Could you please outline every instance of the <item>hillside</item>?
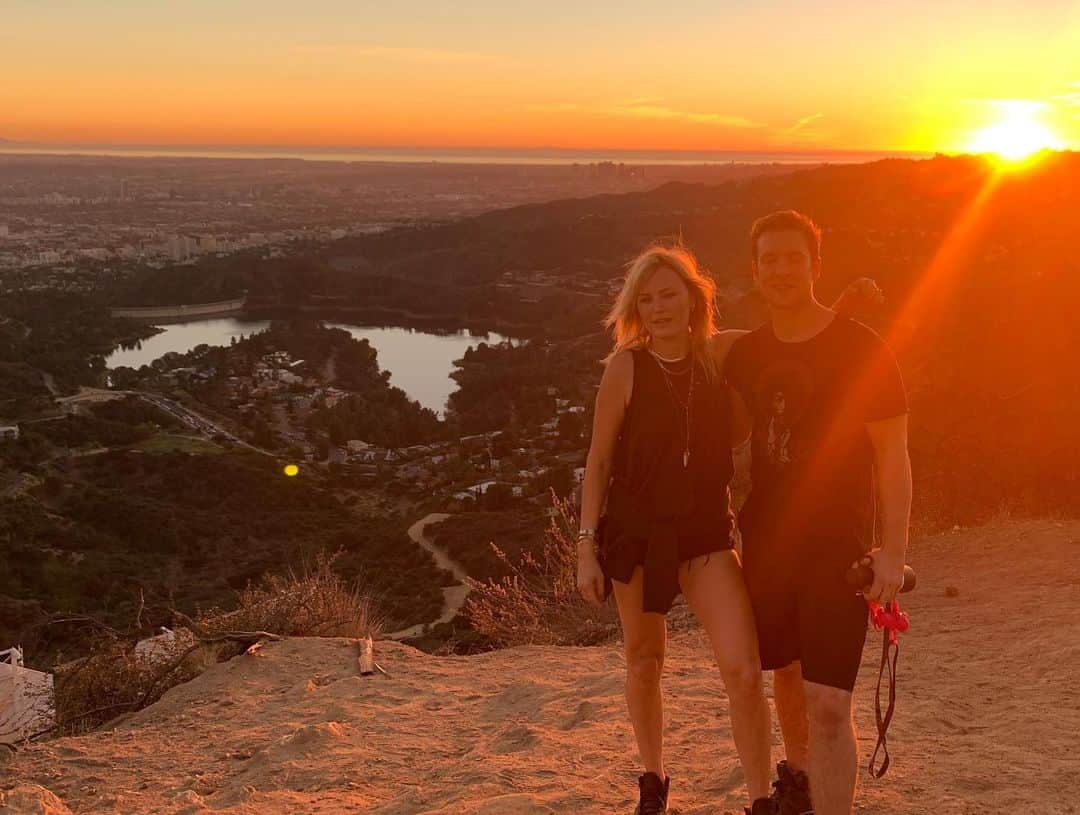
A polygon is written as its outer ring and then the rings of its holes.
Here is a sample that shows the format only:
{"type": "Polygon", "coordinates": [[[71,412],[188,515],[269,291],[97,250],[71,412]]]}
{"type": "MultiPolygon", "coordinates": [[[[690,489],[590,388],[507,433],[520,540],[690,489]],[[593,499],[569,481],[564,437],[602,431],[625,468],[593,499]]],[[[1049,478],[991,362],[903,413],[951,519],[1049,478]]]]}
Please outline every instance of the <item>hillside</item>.
{"type": "Polygon", "coordinates": [[[340,553],[334,568],[347,580],[360,579],[378,598],[379,609],[392,629],[436,618],[442,605],[442,575],[428,555],[405,539],[408,519],[383,511],[365,512],[345,506],[317,473],[285,479],[277,462],[257,454],[217,450],[215,454],[174,452],[144,453],[137,450],[118,450],[74,458],[29,495],[0,498],[0,581],[0,643],[22,643],[34,667],[46,668],[59,653],[68,658],[81,652],[87,633],[77,625],[47,624],[50,613],[97,615],[106,624],[121,629],[138,624],[145,632],[171,621],[170,607],[191,614],[201,607],[235,608],[236,592],[266,574],[300,569],[320,552],[340,553]]]}
{"type": "MultiPolygon", "coordinates": [[[[0,791],[0,810],[13,812],[136,813],[232,812],[523,815],[527,813],[630,813],[636,763],[623,703],[621,658],[618,646],[586,648],[526,647],[467,657],[433,657],[396,643],[377,643],[377,658],[390,676],[358,677],[354,647],[344,640],[298,639],[266,644],[261,652],[214,666],[198,679],[169,691],[159,703],[93,734],[31,745],[7,761],[0,791]]],[[[1067,622],[1080,603],[1080,522],[1003,522],[926,539],[913,546],[911,560],[920,572],[921,589],[907,603],[914,622],[901,654],[898,714],[891,732],[894,767],[883,781],[863,781],[856,811],[880,814],[1074,812],[1075,736],[1080,724],[1071,675],[1080,660],[1080,649],[1067,622]]],[[[673,776],[673,801],[683,815],[718,815],[737,811],[740,783],[726,718],[727,703],[700,632],[689,628],[673,635],[666,673],[669,766],[673,776]]],[[[860,678],[858,716],[864,762],[872,746],[872,692],[878,654],[872,637],[860,678]]]]}

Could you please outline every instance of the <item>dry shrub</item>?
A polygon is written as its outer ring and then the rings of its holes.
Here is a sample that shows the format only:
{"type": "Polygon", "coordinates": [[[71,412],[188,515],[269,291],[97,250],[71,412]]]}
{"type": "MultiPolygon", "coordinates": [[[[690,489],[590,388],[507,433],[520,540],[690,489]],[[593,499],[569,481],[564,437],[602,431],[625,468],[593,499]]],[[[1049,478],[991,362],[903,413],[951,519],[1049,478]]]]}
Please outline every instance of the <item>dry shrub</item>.
{"type": "Polygon", "coordinates": [[[250,586],[239,593],[237,610],[226,612],[214,608],[199,614],[195,621],[209,634],[220,634],[226,631],[263,631],[283,636],[304,636],[360,638],[377,635],[380,625],[371,597],[358,582],[348,583],[332,570],[334,558],[320,552],[313,563],[305,563],[300,575],[291,570],[284,576],[268,575],[260,586],[250,586]]]}
{"type": "Polygon", "coordinates": [[[577,553],[576,532],[578,525],[577,506],[569,499],[560,499],[552,492],[552,502],[555,510],[538,556],[525,551],[514,564],[494,542],[490,545],[511,573],[502,579],[483,582],[467,579],[471,591],[466,603],[465,612],[474,628],[500,647],[534,644],[563,645],[590,645],[610,640],[618,633],[617,617],[611,601],[598,608],[582,600],[577,588],[577,553]]]}
{"type": "Polygon", "coordinates": [[[162,651],[157,659],[148,660],[137,657],[131,641],[107,640],[96,643],[90,656],[56,667],[54,671],[55,732],[65,736],[85,732],[123,713],[138,710],[155,702],[170,688],[194,678],[216,660],[217,645],[193,646],[193,639],[178,637],[174,647],[162,651]]]}
{"type": "Polygon", "coordinates": [[[379,626],[370,599],[357,583],[349,584],[332,571],[333,558],[320,553],[313,564],[305,564],[301,573],[265,577],[261,585],[240,591],[236,611],[204,610],[192,621],[177,612],[176,616],[191,626],[177,630],[175,640],[160,647],[151,657],[136,655],[134,640],[110,634],[98,638],[89,656],[54,668],[55,732],[66,734],[85,732],[121,714],[139,710],[157,701],[168,689],[196,677],[210,665],[233,657],[266,634],[293,636],[363,637],[375,634],[379,626]]]}

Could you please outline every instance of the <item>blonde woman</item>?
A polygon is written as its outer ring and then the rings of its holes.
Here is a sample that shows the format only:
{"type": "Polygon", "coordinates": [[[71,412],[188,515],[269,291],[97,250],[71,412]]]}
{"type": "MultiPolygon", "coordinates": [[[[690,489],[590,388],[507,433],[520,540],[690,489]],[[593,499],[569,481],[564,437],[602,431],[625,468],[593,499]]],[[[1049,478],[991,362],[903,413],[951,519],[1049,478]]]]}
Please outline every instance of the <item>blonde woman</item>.
{"type": "Polygon", "coordinates": [[[733,735],[745,776],[753,815],[777,811],[769,795],[771,772],[771,720],[763,688],[754,618],[734,545],[734,522],[727,490],[733,473],[732,448],[746,439],[750,429],[735,418],[731,394],[721,374],[730,344],[744,332],[716,329],[715,286],[684,247],[651,246],[631,263],[622,289],[606,321],[616,338],[597,395],[592,439],[584,479],[579,537],[578,587],[587,601],[602,603],[610,580],[623,629],[627,670],[625,690],[630,717],[644,768],[639,781],[638,815],[667,813],[669,782],[663,759],[663,708],[660,683],[666,646],[666,614],[680,591],[707,634],[728,695],[733,735]],[[603,531],[596,533],[605,506],[603,531]]]}

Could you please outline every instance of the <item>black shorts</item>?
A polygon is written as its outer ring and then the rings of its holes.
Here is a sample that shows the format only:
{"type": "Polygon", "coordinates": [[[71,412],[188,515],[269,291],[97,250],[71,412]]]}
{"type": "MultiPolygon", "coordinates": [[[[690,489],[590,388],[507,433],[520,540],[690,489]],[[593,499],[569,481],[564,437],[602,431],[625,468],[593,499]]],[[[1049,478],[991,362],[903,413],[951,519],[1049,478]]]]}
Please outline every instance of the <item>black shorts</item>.
{"type": "Polygon", "coordinates": [[[757,552],[752,544],[747,544],[744,573],[756,621],[762,669],[776,670],[799,660],[804,680],[848,691],[853,690],[860,665],[867,632],[868,611],[866,603],[843,579],[848,568],[859,556],[860,548],[851,546],[788,548],[789,554],[757,552]]]}
{"type": "Polygon", "coordinates": [[[644,569],[642,606],[644,611],[667,614],[681,590],[678,580],[678,569],[680,564],[714,553],[733,549],[732,524],[706,519],[705,523],[673,525],[668,529],[669,539],[637,535],[616,517],[608,516],[603,521],[600,536],[600,554],[601,566],[607,579],[626,584],[632,580],[635,571],[639,566],[644,569]],[[664,550],[659,564],[655,558],[650,566],[649,550],[654,546],[664,550]]]}

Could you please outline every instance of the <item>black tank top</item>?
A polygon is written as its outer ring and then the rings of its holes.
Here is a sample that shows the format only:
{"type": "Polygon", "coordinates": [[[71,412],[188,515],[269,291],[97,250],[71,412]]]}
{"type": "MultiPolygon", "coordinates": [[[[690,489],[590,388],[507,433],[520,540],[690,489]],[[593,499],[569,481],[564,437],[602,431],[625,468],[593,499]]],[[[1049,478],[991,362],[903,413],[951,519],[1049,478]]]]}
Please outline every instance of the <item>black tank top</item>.
{"type": "Polygon", "coordinates": [[[645,610],[666,611],[678,590],[679,549],[701,538],[731,540],[733,524],[728,488],[734,471],[731,444],[730,400],[726,385],[718,378],[709,379],[701,361],[694,361],[689,430],[689,458],[683,466],[688,439],[685,406],[690,389],[690,365],[661,363],[646,349],[632,350],[634,375],[632,393],[616,448],[606,514],[607,532],[611,545],[645,539],[645,610]]]}

